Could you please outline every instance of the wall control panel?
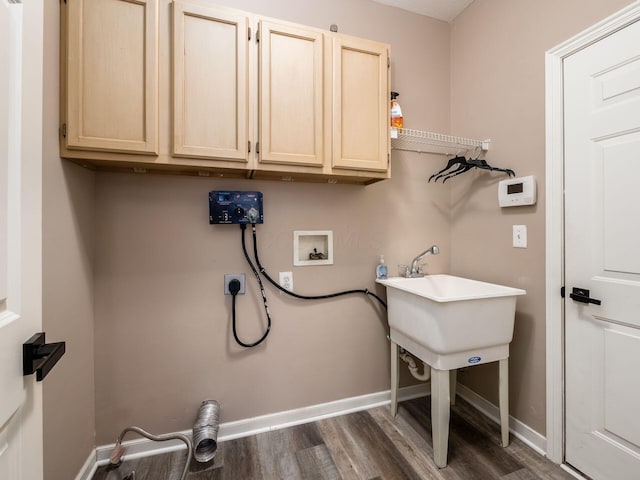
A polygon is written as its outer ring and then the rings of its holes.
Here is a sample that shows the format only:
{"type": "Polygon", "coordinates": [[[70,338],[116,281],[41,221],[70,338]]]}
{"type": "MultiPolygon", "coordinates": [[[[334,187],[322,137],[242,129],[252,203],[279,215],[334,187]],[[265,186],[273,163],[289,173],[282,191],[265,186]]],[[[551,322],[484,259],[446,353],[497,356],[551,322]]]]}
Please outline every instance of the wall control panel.
{"type": "Polygon", "coordinates": [[[500,181],[498,187],[498,198],[500,207],[509,207],[535,204],[537,198],[535,176],[528,176],[526,177],[514,178],[500,181]]]}
{"type": "Polygon", "coordinates": [[[263,224],[263,197],[261,192],[249,191],[211,191],[209,194],[209,202],[210,224],[263,224]]]}

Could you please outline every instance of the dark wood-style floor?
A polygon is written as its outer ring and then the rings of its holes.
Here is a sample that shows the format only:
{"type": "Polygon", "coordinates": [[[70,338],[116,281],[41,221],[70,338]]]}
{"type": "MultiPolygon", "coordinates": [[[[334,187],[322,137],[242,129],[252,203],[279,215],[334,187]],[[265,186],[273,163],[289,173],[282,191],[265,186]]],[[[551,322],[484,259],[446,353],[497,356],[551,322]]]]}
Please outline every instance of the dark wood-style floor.
{"type": "MultiPolygon", "coordinates": [[[[510,447],[500,447],[499,427],[460,398],[452,409],[449,447],[448,468],[438,469],[433,462],[430,413],[430,397],[401,402],[397,418],[390,417],[388,407],[381,407],[220,443],[214,461],[209,464],[192,463],[188,480],[318,479],[373,480],[385,479],[482,480],[561,480],[574,478],[512,436],[510,447]]],[[[127,461],[117,468],[100,467],[92,480],[122,480],[135,471],[135,480],[179,480],[187,453],[180,451],[162,455],[127,461]]]]}

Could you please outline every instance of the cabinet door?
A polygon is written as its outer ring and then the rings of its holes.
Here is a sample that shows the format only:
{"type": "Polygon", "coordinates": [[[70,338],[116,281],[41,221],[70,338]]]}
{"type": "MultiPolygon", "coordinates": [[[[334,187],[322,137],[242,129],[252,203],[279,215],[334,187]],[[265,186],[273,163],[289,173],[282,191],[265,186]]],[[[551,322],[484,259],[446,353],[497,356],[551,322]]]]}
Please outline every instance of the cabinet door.
{"type": "Polygon", "coordinates": [[[66,46],[66,105],[67,121],[66,146],[70,149],[99,150],[151,154],[158,153],[158,12],[156,0],[75,0],[67,3],[66,46]]]}
{"type": "Polygon", "coordinates": [[[247,162],[248,148],[248,19],[244,14],[226,9],[196,5],[178,1],[173,6],[173,156],[202,157],[247,162]]]}
{"type": "Polygon", "coordinates": [[[259,73],[259,99],[260,162],[321,167],[324,161],[323,131],[323,34],[316,30],[282,24],[260,21],[259,73]]]}
{"type": "Polygon", "coordinates": [[[356,38],[336,37],[333,42],[333,110],[334,114],[333,127],[333,167],[373,171],[384,171],[388,170],[390,141],[389,136],[389,111],[388,46],[356,38]]]}

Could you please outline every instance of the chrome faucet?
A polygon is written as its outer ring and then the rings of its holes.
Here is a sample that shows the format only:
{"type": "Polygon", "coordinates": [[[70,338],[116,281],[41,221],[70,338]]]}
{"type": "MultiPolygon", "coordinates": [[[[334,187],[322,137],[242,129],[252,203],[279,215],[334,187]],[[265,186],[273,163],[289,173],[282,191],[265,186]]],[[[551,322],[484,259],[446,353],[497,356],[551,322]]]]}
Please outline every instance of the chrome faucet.
{"type": "Polygon", "coordinates": [[[439,247],[436,245],[432,245],[431,247],[417,255],[412,261],[410,267],[406,266],[403,266],[405,270],[403,275],[408,278],[414,278],[423,276],[422,266],[417,263],[428,254],[437,255],[439,254],[439,247]]]}

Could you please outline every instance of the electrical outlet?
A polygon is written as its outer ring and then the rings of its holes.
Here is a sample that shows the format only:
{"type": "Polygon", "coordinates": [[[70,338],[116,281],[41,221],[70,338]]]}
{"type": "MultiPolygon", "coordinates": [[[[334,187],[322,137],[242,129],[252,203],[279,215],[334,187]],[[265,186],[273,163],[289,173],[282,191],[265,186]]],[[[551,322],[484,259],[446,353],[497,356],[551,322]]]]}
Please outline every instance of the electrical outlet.
{"type": "Polygon", "coordinates": [[[293,291],[293,281],[292,272],[279,272],[279,284],[285,289],[289,291],[293,291]]]}
{"type": "Polygon", "coordinates": [[[513,247],[520,248],[527,248],[527,225],[513,225],[513,247]]]}
{"type": "Polygon", "coordinates": [[[233,279],[237,279],[240,283],[240,287],[239,294],[245,294],[245,274],[224,274],[224,295],[230,295],[229,284],[233,279]]]}

